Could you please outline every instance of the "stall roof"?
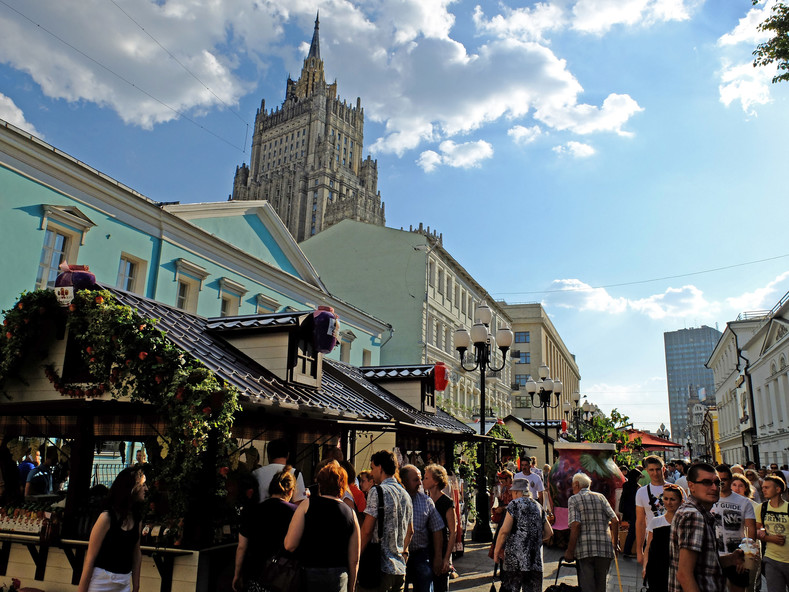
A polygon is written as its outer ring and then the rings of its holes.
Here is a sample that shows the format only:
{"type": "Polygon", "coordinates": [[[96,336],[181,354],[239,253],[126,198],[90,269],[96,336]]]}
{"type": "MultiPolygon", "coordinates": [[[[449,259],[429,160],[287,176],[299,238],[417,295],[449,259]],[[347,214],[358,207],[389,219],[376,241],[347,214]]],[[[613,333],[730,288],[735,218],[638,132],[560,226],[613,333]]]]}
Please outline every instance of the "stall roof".
{"type": "Polygon", "coordinates": [[[416,378],[421,379],[430,376],[436,365],[419,364],[421,365],[399,365],[377,366],[362,367],[358,368],[365,378],[373,380],[412,380],[416,378]]]}
{"type": "Polygon", "coordinates": [[[336,419],[359,420],[377,422],[392,422],[391,415],[344,384],[330,373],[324,372],[321,387],[317,389],[282,381],[262,366],[235,348],[209,329],[254,328],[292,324],[298,316],[312,312],[292,313],[279,313],[222,319],[207,319],[168,305],[113,288],[108,288],[122,303],[136,309],[141,316],[158,320],[158,326],[174,344],[194,356],[223,379],[240,390],[242,403],[249,407],[260,405],[268,408],[336,419]]]}
{"type": "MultiPolygon", "coordinates": [[[[345,363],[324,359],[324,374],[333,370],[340,373],[357,384],[361,387],[363,393],[369,394],[373,401],[382,403],[396,420],[430,430],[461,434],[474,434],[473,430],[463,423],[441,409],[437,409],[435,415],[421,411],[409,405],[373,381],[367,379],[372,376],[382,378],[375,367],[358,368],[345,363]]],[[[381,371],[386,373],[392,368],[400,368],[400,377],[421,378],[428,376],[423,371],[424,367],[432,370],[433,366],[421,366],[378,367],[381,371]],[[413,374],[408,373],[408,368],[415,369],[413,374]]]]}

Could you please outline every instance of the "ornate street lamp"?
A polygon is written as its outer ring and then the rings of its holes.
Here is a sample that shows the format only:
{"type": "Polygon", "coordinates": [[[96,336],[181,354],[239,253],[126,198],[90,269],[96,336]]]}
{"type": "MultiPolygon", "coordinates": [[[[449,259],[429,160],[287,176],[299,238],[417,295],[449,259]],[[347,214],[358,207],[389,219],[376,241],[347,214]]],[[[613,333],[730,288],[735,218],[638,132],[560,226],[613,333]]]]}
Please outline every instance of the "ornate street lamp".
{"type": "Polygon", "coordinates": [[[548,431],[548,416],[547,412],[548,408],[555,408],[559,406],[562,389],[562,384],[560,380],[552,380],[550,377],[550,369],[544,362],[538,369],[540,379],[537,383],[530,376],[527,381],[525,387],[530,397],[532,406],[544,409],[544,432],[545,454],[546,463],[551,464],[552,459],[549,458],[548,431]],[[555,404],[551,402],[551,395],[556,394],[556,400],[555,404]],[[537,401],[535,404],[535,395],[537,395],[537,401]]]}
{"type": "Polygon", "coordinates": [[[656,434],[659,438],[667,440],[670,438],[670,433],[668,429],[666,428],[664,423],[661,423],[660,428],[658,429],[656,434]]]}
{"type": "MultiPolygon", "coordinates": [[[[573,420],[573,424],[576,429],[576,439],[579,443],[581,440],[581,423],[589,421],[592,413],[591,411],[592,407],[589,402],[585,400],[582,406],[580,405],[581,393],[576,390],[570,397],[573,403],[572,405],[568,402],[563,403],[563,407],[566,417],[572,412],[573,420]]],[[[586,399],[586,395],[582,395],[584,399],[586,399]]]]}
{"type": "Polygon", "coordinates": [[[485,425],[486,371],[498,372],[505,367],[507,353],[513,341],[513,333],[508,327],[501,327],[496,331],[495,340],[488,329],[492,319],[492,312],[484,302],[477,306],[475,315],[477,320],[469,332],[463,327],[458,328],[454,335],[454,345],[459,354],[461,366],[467,372],[480,370],[480,432],[482,436],[477,496],[476,500],[477,518],[471,539],[475,542],[489,542],[493,539],[490,525],[490,509],[485,468],[485,425]],[[473,366],[469,367],[465,366],[465,355],[472,345],[474,349],[473,366]],[[501,366],[495,367],[493,346],[497,346],[502,355],[501,366]]]}

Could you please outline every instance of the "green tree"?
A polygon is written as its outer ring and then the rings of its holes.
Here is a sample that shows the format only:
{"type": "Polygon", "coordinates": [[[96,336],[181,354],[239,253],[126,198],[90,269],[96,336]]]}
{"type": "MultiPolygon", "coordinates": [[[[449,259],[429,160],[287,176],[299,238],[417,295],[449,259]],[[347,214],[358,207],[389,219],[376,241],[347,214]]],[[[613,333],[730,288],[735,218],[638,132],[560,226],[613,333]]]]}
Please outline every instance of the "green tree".
{"type": "MultiPolygon", "coordinates": [[[[753,54],[755,58],[753,63],[755,67],[766,66],[775,63],[780,73],[772,78],[772,83],[776,83],[789,80],[789,5],[783,2],[778,2],[773,6],[770,16],[757,27],[759,31],[768,33],[773,36],[767,41],[758,45],[753,54]]],[[[754,6],[762,0],[753,0],[754,6]]]]}
{"type": "Polygon", "coordinates": [[[612,443],[616,445],[616,451],[614,458],[617,465],[624,465],[632,467],[639,463],[644,456],[640,438],[636,438],[632,442],[628,442],[627,428],[632,426],[629,417],[620,413],[617,409],[612,409],[610,417],[602,414],[594,416],[588,425],[583,437],[589,442],[606,443],[612,443]]]}

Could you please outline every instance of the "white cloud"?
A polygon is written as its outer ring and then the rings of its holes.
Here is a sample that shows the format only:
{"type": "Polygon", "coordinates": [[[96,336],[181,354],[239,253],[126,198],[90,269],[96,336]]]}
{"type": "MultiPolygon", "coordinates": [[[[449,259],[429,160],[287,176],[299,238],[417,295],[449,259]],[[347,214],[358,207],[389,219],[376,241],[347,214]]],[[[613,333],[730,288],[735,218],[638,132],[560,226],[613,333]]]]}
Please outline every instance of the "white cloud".
{"type": "Polygon", "coordinates": [[[724,66],[721,76],[721,83],[719,87],[720,101],[728,107],[732,102],[739,101],[744,112],[750,115],[755,115],[754,106],[771,102],[770,91],[771,79],[775,73],[774,69],[765,67],[755,68],[751,62],[730,66],[724,66]]]}
{"type": "Polygon", "coordinates": [[[733,311],[742,312],[764,309],[771,309],[780,298],[784,294],[789,290],[789,270],[779,275],[765,286],[743,294],[726,299],[726,303],[733,311]]]}
{"type": "Polygon", "coordinates": [[[650,296],[646,298],[628,301],[629,307],[638,312],[642,312],[653,319],[692,317],[701,317],[708,318],[716,313],[720,308],[719,304],[707,301],[704,297],[703,292],[695,286],[687,285],[680,288],[668,288],[664,293],[650,296]]]}
{"type": "Polygon", "coordinates": [[[517,8],[513,9],[504,5],[500,5],[502,13],[487,20],[479,4],[474,9],[473,20],[479,32],[486,32],[501,38],[511,38],[526,41],[542,42],[544,32],[563,28],[566,24],[566,14],[562,7],[553,3],[539,2],[531,8],[517,8]]]}
{"type": "Polygon", "coordinates": [[[613,26],[620,25],[631,27],[636,26],[646,27],[659,22],[680,21],[688,20],[693,9],[699,3],[693,0],[687,2],[680,0],[578,0],[573,8],[572,26],[575,30],[600,35],[607,33],[613,26]]]}
{"type": "Polygon", "coordinates": [[[493,147],[486,141],[467,142],[460,145],[448,140],[441,143],[439,147],[441,154],[431,150],[423,152],[416,163],[427,172],[431,172],[440,164],[456,168],[472,168],[480,166],[481,161],[491,158],[493,154],[493,147]]]}
{"type": "Polygon", "coordinates": [[[622,126],[628,121],[631,116],[643,110],[629,95],[610,94],[604,101],[601,109],[588,104],[574,105],[557,105],[549,103],[537,110],[535,117],[555,128],[561,130],[570,130],[579,134],[589,134],[594,132],[611,131],[623,136],[631,136],[630,132],[622,130],[622,126]]]}
{"type": "Polygon", "coordinates": [[[595,154],[595,149],[590,145],[575,141],[569,141],[564,145],[559,145],[552,148],[553,151],[561,155],[567,154],[576,158],[588,158],[595,154]]]}
{"type": "Polygon", "coordinates": [[[36,129],[34,125],[26,120],[23,111],[8,97],[0,93],[0,118],[13,125],[31,134],[43,139],[43,135],[36,129]]]}
{"type": "Polygon", "coordinates": [[[512,137],[515,143],[523,145],[534,142],[542,133],[542,131],[540,127],[536,125],[531,127],[526,127],[519,125],[517,125],[507,131],[508,135],[512,137]]]}
{"type": "Polygon", "coordinates": [[[765,3],[755,6],[749,10],[746,16],[740,19],[737,26],[731,31],[725,34],[718,39],[718,44],[722,46],[735,45],[742,43],[746,43],[750,46],[754,46],[769,38],[768,34],[757,30],[758,25],[766,19],[771,12],[777,0],[767,0],[765,3]]]}
{"type": "MultiPolygon", "coordinates": [[[[144,28],[144,32],[114,4],[100,0],[85,0],[75,5],[51,0],[33,3],[9,0],[39,28],[12,11],[0,12],[0,59],[32,77],[47,97],[77,103],[85,101],[113,110],[127,123],[148,129],[181,116],[198,117],[207,111],[233,107],[257,86],[273,59],[281,58],[294,78],[300,71],[316,8],[320,8],[322,51],[328,80],[340,80],[340,97],[363,97],[366,116],[384,125],[384,134],[367,145],[372,152],[402,154],[413,149],[451,139],[505,118],[514,121],[531,116],[544,127],[580,133],[611,132],[626,136],[623,125],[642,108],[627,94],[609,94],[601,106],[580,103],[583,89],[562,59],[548,47],[542,36],[567,25],[570,14],[564,2],[541,2],[528,9],[501,8],[488,18],[478,7],[472,15],[477,34],[466,45],[451,37],[456,17],[449,11],[455,0],[398,0],[355,4],[348,0],[327,0],[318,4],[307,0],[269,0],[265,2],[177,0],[123,4],[124,9],[144,28]],[[304,30],[304,40],[296,47],[284,36],[286,28],[304,30]],[[196,80],[146,33],[154,37],[201,80],[196,80]],[[49,30],[76,49],[72,49],[45,31],[49,30]]],[[[657,14],[665,2],[650,0],[649,14],[657,14]]],[[[427,148],[446,158],[433,144],[427,148]]]]}
{"type": "Polygon", "coordinates": [[[586,311],[603,312],[613,314],[621,314],[629,311],[643,314],[653,319],[696,317],[708,318],[721,309],[718,303],[706,301],[701,290],[689,284],[680,288],[669,288],[663,293],[639,299],[631,299],[613,296],[604,288],[594,288],[578,279],[553,280],[550,290],[560,290],[556,292],[549,292],[544,301],[547,306],[556,306],[586,311]]]}

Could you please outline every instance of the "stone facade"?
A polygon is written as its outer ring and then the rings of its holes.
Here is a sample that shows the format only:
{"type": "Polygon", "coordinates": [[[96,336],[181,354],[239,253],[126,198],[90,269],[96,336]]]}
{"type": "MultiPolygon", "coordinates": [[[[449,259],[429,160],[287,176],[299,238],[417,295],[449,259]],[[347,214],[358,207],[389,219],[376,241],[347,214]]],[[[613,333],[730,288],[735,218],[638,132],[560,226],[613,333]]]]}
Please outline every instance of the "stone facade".
{"type": "Polygon", "coordinates": [[[529,375],[539,382],[538,368],[543,362],[549,366],[551,378],[562,380],[562,395],[558,406],[548,409],[548,417],[551,421],[564,419],[563,404],[570,401],[573,393],[580,390],[581,375],[574,356],[569,350],[540,303],[510,304],[503,303],[504,309],[512,320],[512,329],[515,334],[513,349],[521,354],[513,360],[513,388],[518,389],[513,392],[513,415],[529,420],[543,420],[545,410],[533,408],[524,387],[529,375]]]}
{"type": "Polygon", "coordinates": [[[231,200],[265,200],[269,201],[295,239],[300,242],[345,218],[382,226],[385,222],[384,205],[377,187],[377,161],[363,155],[364,110],[358,97],[355,106],[337,98],[337,83],[326,84],[323,61],[320,56],[319,23],[317,19],[311,45],[298,81],[288,78],[283,106],[267,111],[264,99],[256,115],[250,165],[237,166],[231,200]]]}

